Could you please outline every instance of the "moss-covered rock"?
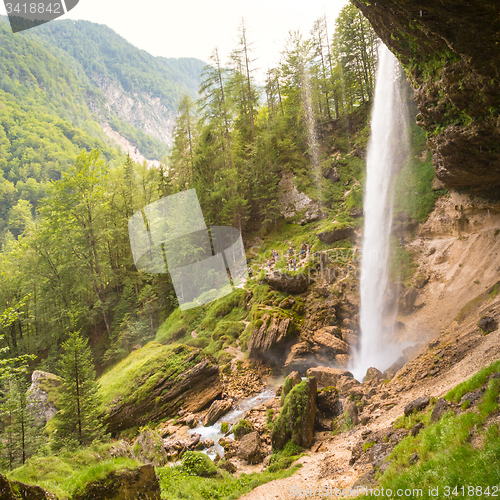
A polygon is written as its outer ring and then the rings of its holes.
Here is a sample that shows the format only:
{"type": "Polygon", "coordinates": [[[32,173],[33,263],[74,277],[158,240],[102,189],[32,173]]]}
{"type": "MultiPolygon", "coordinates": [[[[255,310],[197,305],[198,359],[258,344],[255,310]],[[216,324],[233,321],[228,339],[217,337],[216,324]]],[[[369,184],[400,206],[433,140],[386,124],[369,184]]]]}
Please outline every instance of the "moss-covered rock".
{"type": "Polygon", "coordinates": [[[143,348],[135,351],[100,378],[100,392],[103,402],[108,428],[112,433],[170,416],[174,416],[181,409],[190,413],[199,411],[210,403],[223,392],[219,374],[219,367],[214,358],[205,354],[199,349],[187,346],[164,346],[155,342],[151,342],[143,348]]]}
{"type": "Polygon", "coordinates": [[[182,469],[189,474],[198,476],[203,477],[208,477],[212,476],[216,474],[217,470],[216,466],[206,454],[199,452],[194,452],[188,451],[183,455],[182,462],[182,469]]]}
{"type": "Polygon", "coordinates": [[[315,377],[308,379],[293,387],[285,399],[284,405],[278,417],[274,423],[271,437],[273,449],[279,450],[284,448],[288,441],[292,441],[293,444],[306,448],[311,446],[313,438],[316,408],[317,386],[315,377]]]}
{"type": "Polygon", "coordinates": [[[500,58],[500,3],[487,0],[470,0],[419,2],[408,0],[380,0],[374,2],[363,0],[352,0],[369,20],[377,33],[384,42],[398,57],[409,73],[419,111],[417,121],[428,133],[428,141],[433,153],[433,162],[437,177],[448,187],[477,187],[483,190],[497,190],[500,183],[500,130],[498,126],[500,115],[500,104],[498,62],[500,58]]]}

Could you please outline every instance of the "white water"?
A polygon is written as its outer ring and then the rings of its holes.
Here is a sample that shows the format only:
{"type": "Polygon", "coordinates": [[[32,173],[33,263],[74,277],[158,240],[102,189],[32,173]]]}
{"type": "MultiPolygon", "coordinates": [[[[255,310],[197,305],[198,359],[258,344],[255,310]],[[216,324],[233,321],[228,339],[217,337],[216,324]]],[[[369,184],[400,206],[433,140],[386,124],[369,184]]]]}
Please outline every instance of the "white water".
{"type": "MultiPolygon", "coordinates": [[[[219,439],[225,436],[221,429],[221,424],[224,422],[228,423],[230,427],[238,422],[244,416],[245,412],[253,408],[261,405],[270,399],[274,397],[278,380],[282,383],[282,379],[269,379],[269,385],[258,395],[243,399],[236,404],[236,408],[225,414],[213,425],[205,427],[201,425],[193,429],[188,430],[189,434],[201,434],[201,440],[208,438],[214,439],[214,446],[208,449],[202,450],[205,454],[206,452],[211,459],[215,459],[216,453],[223,457],[224,453],[224,449],[218,443],[219,439]]],[[[233,439],[235,437],[231,434],[227,436],[233,439]]]]}
{"type": "Polygon", "coordinates": [[[367,155],[367,175],[364,200],[364,231],[363,236],[360,293],[361,302],[360,319],[361,332],[360,349],[356,356],[355,364],[351,369],[356,379],[361,380],[369,367],[374,366],[382,371],[389,367],[395,360],[400,351],[393,342],[395,308],[388,307],[387,298],[389,247],[389,240],[392,223],[393,178],[408,155],[408,112],[401,83],[400,65],[395,57],[382,43],[379,50],[379,61],[376,78],[375,94],[371,120],[371,131],[367,155]],[[383,312],[392,309],[392,315],[383,312]]]}

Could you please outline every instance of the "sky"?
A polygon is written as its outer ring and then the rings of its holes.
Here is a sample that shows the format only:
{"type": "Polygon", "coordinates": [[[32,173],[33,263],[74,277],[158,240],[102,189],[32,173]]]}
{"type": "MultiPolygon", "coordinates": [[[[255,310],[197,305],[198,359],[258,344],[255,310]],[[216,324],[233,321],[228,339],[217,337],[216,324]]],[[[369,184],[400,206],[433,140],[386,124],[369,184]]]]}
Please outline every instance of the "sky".
{"type": "MultiPolygon", "coordinates": [[[[218,47],[222,62],[226,63],[230,53],[236,46],[238,27],[244,17],[248,40],[253,41],[255,75],[259,81],[268,68],[276,64],[290,30],[300,30],[304,35],[308,35],[315,20],[326,14],[329,24],[329,34],[333,33],[335,19],[347,0],[255,0],[248,1],[230,0],[143,0],[139,1],[123,0],[79,0],[78,4],[61,19],[82,19],[108,26],[138,48],[145,50],[155,56],[174,57],[195,57],[207,62],[214,48],[218,47]]],[[[5,6],[1,2],[0,13],[5,14],[5,6]]]]}

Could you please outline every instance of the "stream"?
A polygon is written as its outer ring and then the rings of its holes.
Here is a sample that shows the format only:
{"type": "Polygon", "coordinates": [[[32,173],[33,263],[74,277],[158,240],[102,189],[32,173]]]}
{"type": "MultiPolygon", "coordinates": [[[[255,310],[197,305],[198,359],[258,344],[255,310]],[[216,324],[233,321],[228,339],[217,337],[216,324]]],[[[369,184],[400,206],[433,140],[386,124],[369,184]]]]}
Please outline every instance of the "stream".
{"type": "MultiPolygon", "coordinates": [[[[220,456],[224,456],[224,450],[218,442],[220,438],[224,437],[225,433],[221,432],[221,424],[225,422],[232,426],[240,420],[248,410],[261,405],[274,397],[277,387],[283,383],[283,377],[270,377],[267,381],[265,388],[261,392],[256,395],[241,399],[233,405],[233,409],[219,418],[217,422],[211,426],[204,427],[200,422],[198,426],[188,431],[190,435],[201,434],[201,440],[209,438],[213,439],[215,445],[210,448],[201,451],[207,454],[211,459],[215,459],[217,452],[220,456]]],[[[234,435],[231,433],[226,436],[234,439],[234,435]]]]}

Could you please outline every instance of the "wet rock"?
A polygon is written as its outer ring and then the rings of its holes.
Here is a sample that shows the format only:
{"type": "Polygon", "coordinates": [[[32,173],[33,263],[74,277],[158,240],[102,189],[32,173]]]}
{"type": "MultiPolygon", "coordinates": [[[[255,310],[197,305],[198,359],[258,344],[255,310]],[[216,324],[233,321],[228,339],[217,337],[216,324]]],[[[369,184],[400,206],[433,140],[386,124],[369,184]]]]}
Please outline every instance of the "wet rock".
{"type": "Polygon", "coordinates": [[[316,235],[320,241],[327,244],[331,244],[344,239],[353,237],[355,235],[354,228],[346,228],[336,229],[332,230],[323,232],[316,235]]]}
{"type": "Polygon", "coordinates": [[[353,380],[353,374],[346,370],[336,368],[326,367],[315,367],[307,370],[307,377],[315,377],[317,381],[319,387],[337,387],[341,378],[342,377],[353,380]]]}
{"type": "Polygon", "coordinates": [[[309,283],[307,278],[301,274],[292,276],[289,276],[284,273],[283,274],[275,272],[275,273],[267,275],[264,280],[265,284],[266,283],[273,289],[281,292],[293,294],[299,294],[304,292],[307,290],[309,283]]]}
{"type": "Polygon", "coordinates": [[[430,401],[429,397],[425,396],[416,399],[407,404],[404,409],[404,416],[408,416],[414,412],[412,411],[420,411],[424,409],[429,403],[430,401]]]}
{"type": "Polygon", "coordinates": [[[237,450],[237,457],[246,461],[250,464],[261,463],[266,454],[266,450],[257,431],[253,432],[245,435],[239,442],[237,450]]]}
{"type": "Polygon", "coordinates": [[[58,409],[56,405],[57,401],[58,389],[61,384],[61,379],[56,375],[46,372],[35,370],[32,374],[31,379],[32,383],[28,391],[27,400],[27,406],[28,410],[33,416],[37,426],[43,426],[57,413],[58,409]]]}
{"type": "Polygon", "coordinates": [[[363,216],[363,209],[361,208],[353,208],[352,210],[351,208],[350,215],[352,217],[359,217],[363,216]]]}
{"type": "Polygon", "coordinates": [[[249,342],[248,347],[249,357],[252,358],[262,359],[274,365],[276,364],[281,365],[285,359],[283,359],[288,347],[292,344],[298,332],[298,330],[292,318],[280,316],[277,312],[272,317],[268,314],[264,314],[262,318],[256,323],[249,342]]]}
{"type": "Polygon", "coordinates": [[[232,400],[217,400],[213,402],[203,420],[203,426],[210,426],[214,424],[221,416],[228,412],[232,405],[232,400]]]}
{"type": "Polygon", "coordinates": [[[431,422],[436,422],[448,411],[449,407],[449,402],[443,399],[444,398],[439,398],[431,414],[431,422]]]}
{"type": "Polygon", "coordinates": [[[313,440],[316,408],[317,388],[316,378],[312,377],[294,387],[285,400],[284,406],[274,424],[271,437],[273,449],[283,449],[287,442],[291,439],[293,443],[306,448],[310,448],[313,440]]]}
{"type": "Polygon", "coordinates": [[[486,316],[482,318],[481,318],[477,324],[477,325],[483,332],[488,333],[495,331],[498,327],[498,324],[494,317],[486,316]]]}
{"type": "Polygon", "coordinates": [[[205,438],[203,441],[204,447],[207,448],[212,448],[210,447],[214,446],[214,440],[210,438],[205,438]]]}
{"type": "MultiPolygon", "coordinates": [[[[187,425],[191,428],[193,428],[197,426],[198,422],[198,418],[196,415],[192,414],[188,414],[183,421],[187,425]]],[[[181,422],[177,421],[180,423],[183,423],[181,422]]]]}
{"type": "Polygon", "coordinates": [[[153,465],[145,465],[136,469],[115,471],[110,473],[104,478],[86,485],[84,491],[73,496],[71,500],[93,500],[97,499],[114,500],[161,500],[160,486],[153,465]]]}

